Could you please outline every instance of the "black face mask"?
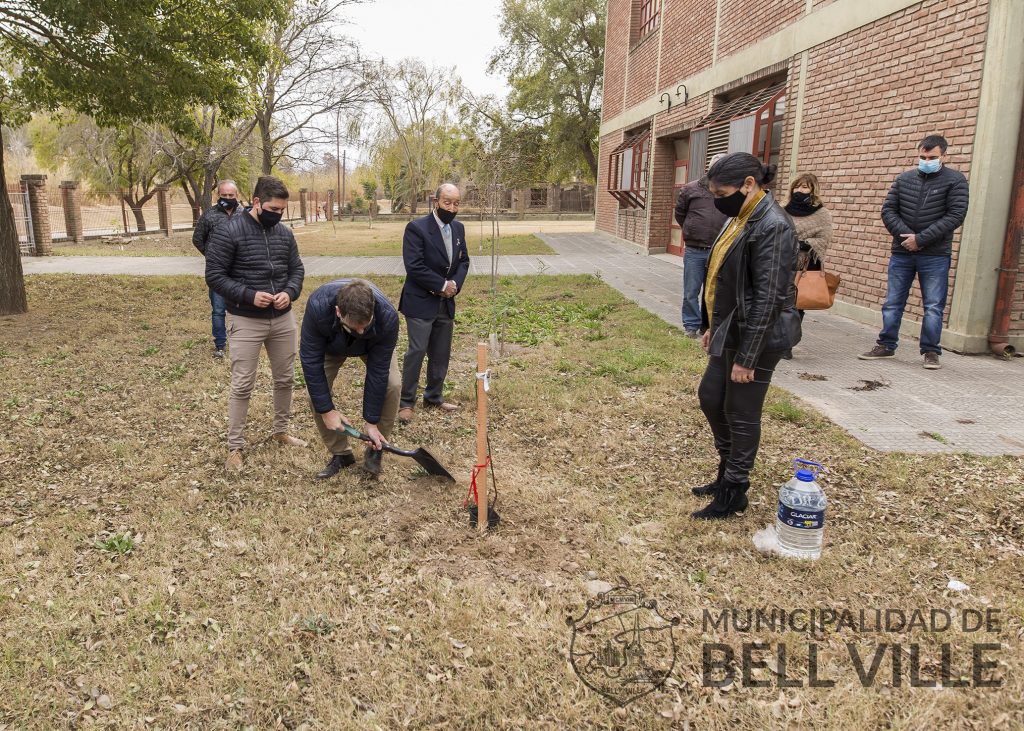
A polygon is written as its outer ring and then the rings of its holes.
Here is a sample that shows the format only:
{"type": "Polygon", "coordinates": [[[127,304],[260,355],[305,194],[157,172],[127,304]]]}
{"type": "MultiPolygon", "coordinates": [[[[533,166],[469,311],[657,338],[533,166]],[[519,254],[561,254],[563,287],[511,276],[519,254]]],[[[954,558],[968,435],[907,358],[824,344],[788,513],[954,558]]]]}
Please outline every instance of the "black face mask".
{"type": "Polygon", "coordinates": [[[719,198],[714,198],[713,202],[717,210],[723,214],[731,218],[738,216],[744,205],[747,195],[740,190],[738,190],[731,195],[719,198]]]}
{"type": "Polygon", "coordinates": [[[217,205],[222,209],[228,211],[233,211],[237,206],[239,202],[235,199],[228,199],[222,197],[218,199],[217,205]]]}
{"type": "Polygon", "coordinates": [[[791,194],[791,200],[798,204],[804,204],[810,202],[810,194],[802,192],[796,191],[791,194]]]}
{"type": "Polygon", "coordinates": [[[457,217],[457,212],[452,212],[440,207],[436,209],[439,220],[440,219],[445,225],[449,224],[457,217]]]}
{"type": "Polygon", "coordinates": [[[275,212],[264,209],[262,209],[258,216],[258,220],[265,228],[269,229],[279,223],[283,214],[279,212],[275,212]]]}

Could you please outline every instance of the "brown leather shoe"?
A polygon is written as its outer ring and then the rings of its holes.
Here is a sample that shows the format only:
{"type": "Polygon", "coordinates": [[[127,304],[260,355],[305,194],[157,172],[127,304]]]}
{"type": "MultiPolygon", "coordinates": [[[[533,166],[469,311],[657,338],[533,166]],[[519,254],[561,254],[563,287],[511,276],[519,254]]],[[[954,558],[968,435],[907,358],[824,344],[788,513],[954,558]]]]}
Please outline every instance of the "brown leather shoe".
{"type": "Polygon", "coordinates": [[[308,446],[308,442],[284,433],[276,433],[271,437],[274,441],[283,446],[299,447],[304,448],[308,446]]]}
{"type": "Polygon", "coordinates": [[[398,418],[400,422],[405,423],[409,423],[413,419],[414,413],[414,409],[411,407],[402,407],[398,412],[398,418]]]}
{"type": "Polygon", "coordinates": [[[243,463],[242,450],[238,449],[235,450],[231,450],[225,464],[225,471],[237,473],[242,471],[243,467],[243,463]]]}
{"type": "Polygon", "coordinates": [[[424,407],[430,409],[437,409],[445,413],[449,413],[454,412],[460,409],[460,405],[450,402],[434,403],[428,402],[424,402],[424,407]]]}

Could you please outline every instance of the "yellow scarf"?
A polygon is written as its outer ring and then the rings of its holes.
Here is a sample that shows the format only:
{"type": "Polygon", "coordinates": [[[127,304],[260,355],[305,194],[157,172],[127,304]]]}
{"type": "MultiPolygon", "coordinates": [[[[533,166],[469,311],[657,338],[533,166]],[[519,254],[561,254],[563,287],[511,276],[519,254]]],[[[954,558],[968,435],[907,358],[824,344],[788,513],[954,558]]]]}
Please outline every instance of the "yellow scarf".
{"type": "Polygon", "coordinates": [[[761,190],[753,199],[745,203],[738,216],[733,218],[714,244],[709,260],[704,290],[705,294],[705,302],[709,318],[709,324],[712,317],[717,277],[724,258],[749,219],[755,208],[765,195],[765,191],[761,190]]]}

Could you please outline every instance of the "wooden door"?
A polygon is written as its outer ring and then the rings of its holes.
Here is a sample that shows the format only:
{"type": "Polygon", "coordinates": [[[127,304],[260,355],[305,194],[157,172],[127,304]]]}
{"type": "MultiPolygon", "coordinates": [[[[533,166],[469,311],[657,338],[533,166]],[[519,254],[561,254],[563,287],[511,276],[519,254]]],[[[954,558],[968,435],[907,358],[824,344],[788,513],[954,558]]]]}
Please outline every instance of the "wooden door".
{"type": "Polygon", "coordinates": [[[688,161],[684,160],[676,160],[675,165],[672,204],[670,239],[667,249],[667,253],[680,256],[683,254],[684,242],[682,236],[682,230],[675,219],[674,210],[680,191],[687,182],[688,161]]]}

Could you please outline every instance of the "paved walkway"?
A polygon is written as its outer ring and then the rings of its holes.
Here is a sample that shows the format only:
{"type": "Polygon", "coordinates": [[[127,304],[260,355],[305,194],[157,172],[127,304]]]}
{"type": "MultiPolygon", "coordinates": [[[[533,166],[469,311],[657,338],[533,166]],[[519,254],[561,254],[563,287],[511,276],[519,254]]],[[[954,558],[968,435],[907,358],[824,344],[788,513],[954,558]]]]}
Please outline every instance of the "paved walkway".
{"type": "MultiPolygon", "coordinates": [[[[875,329],[826,312],[808,313],[804,323],[804,339],[794,352],[794,360],[781,362],[773,382],[814,406],[862,442],[876,449],[926,453],[963,452],[984,455],[1024,455],[1024,387],[1021,383],[1022,363],[987,357],[944,354],[940,371],[924,371],[914,341],[905,341],[894,361],[859,361],[855,355],[871,347],[877,334],[875,329]]],[[[632,251],[600,233],[539,234],[558,254],[498,257],[498,274],[596,274],[629,298],[673,325],[680,325],[681,285],[681,258],[669,256],[646,256],[632,251]]],[[[142,274],[203,274],[203,260],[198,257],[51,257],[22,259],[25,273],[142,274]]],[[[404,274],[401,257],[306,257],[304,262],[308,276],[347,274],[404,274]]],[[[472,260],[472,274],[490,275],[490,260],[478,256],[472,260]]]]}

